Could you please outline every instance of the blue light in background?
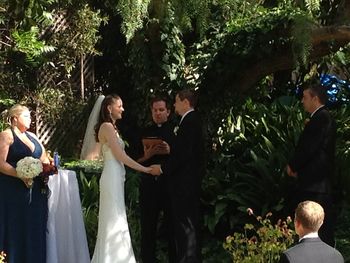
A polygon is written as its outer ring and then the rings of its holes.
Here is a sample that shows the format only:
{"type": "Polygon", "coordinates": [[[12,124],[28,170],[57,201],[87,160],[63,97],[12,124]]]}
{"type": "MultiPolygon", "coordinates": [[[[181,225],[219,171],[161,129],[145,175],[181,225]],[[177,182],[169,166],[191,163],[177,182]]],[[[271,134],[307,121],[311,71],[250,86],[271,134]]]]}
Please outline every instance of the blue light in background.
{"type": "Polygon", "coordinates": [[[321,74],[320,77],[320,81],[322,85],[323,86],[327,88],[327,93],[329,98],[328,101],[327,105],[330,106],[336,106],[340,104],[349,103],[350,99],[350,83],[347,81],[338,78],[334,75],[326,74],[321,74]]]}

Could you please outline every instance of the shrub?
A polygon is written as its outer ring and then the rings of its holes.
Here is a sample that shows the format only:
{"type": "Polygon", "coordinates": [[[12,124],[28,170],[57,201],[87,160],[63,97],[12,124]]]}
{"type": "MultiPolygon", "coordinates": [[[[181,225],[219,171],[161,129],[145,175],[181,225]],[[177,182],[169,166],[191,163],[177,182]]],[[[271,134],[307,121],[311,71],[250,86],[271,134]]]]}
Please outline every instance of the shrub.
{"type": "Polygon", "coordinates": [[[226,250],[230,253],[233,262],[247,263],[254,262],[259,263],[278,262],[281,253],[294,243],[295,232],[290,227],[292,221],[289,216],[284,222],[280,218],[274,226],[269,218],[273,215],[271,212],[267,213],[265,217],[255,216],[252,209],[248,208],[247,211],[250,215],[254,216],[258,223],[255,225],[246,223],[244,227],[244,233],[235,232],[232,236],[228,236],[223,245],[226,250]]]}

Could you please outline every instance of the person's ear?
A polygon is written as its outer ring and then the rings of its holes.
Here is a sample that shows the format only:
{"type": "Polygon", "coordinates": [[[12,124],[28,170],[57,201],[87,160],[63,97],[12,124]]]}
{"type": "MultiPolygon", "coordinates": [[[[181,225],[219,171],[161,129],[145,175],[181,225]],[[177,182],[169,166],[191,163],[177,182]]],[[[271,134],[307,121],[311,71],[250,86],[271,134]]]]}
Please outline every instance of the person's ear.
{"type": "Polygon", "coordinates": [[[107,109],[109,113],[110,115],[112,111],[112,106],[110,104],[109,106],[108,104],[107,109]]]}
{"type": "Polygon", "coordinates": [[[190,107],[191,106],[189,100],[186,98],[185,97],[184,101],[186,105],[186,106],[190,107]]]}

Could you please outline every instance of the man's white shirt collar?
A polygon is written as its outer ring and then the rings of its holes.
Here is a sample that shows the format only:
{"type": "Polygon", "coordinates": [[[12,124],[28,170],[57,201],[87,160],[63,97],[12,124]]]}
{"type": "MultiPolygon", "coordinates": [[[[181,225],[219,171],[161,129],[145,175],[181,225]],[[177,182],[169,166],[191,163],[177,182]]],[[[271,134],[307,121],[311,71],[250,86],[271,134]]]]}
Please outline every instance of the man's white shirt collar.
{"type": "Polygon", "coordinates": [[[179,125],[180,125],[187,114],[195,110],[193,108],[189,110],[182,115],[179,125]]]}
{"type": "Polygon", "coordinates": [[[321,108],[325,106],[326,105],[322,105],[320,106],[313,112],[312,113],[310,117],[311,117],[321,108]]]}
{"type": "Polygon", "coordinates": [[[303,239],[310,238],[318,238],[319,236],[317,232],[312,232],[310,233],[309,233],[305,235],[301,238],[300,237],[299,242],[303,239]]]}

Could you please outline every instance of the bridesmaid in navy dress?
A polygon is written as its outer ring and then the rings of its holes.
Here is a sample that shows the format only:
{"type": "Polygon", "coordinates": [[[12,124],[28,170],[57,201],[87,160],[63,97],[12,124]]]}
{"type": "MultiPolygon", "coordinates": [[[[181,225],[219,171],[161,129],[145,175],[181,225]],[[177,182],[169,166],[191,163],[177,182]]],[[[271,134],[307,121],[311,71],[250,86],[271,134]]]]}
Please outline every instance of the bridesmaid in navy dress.
{"type": "Polygon", "coordinates": [[[44,148],[35,135],[26,130],[29,129],[31,121],[30,112],[27,107],[20,105],[15,105],[8,112],[10,124],[9,128],[0,133],[0,251],[6,252],[6,263],[46,263],[46,228],[48,208],[47,203],[48,194],[47,185],[41,177],[36,177],[31,191],[27,180],[18,178],[15,168],[18,161],[27,156],[31,156],[39,159],[43,162],[49,162],[44,148]]]}

